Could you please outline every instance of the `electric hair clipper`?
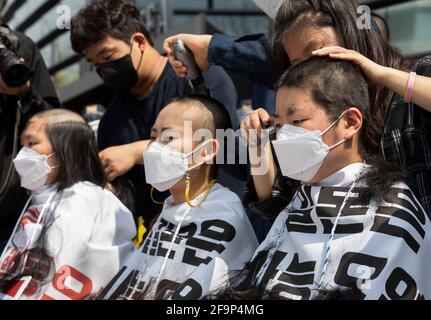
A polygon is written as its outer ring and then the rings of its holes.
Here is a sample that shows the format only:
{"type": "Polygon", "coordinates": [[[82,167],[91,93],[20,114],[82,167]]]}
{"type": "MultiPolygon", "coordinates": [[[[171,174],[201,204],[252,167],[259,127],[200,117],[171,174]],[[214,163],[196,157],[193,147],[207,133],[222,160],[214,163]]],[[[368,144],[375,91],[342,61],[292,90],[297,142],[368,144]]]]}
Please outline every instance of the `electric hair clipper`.
{"type": "Polygon", "coordinates": [[[186,46],[182,40],[176,39],[175,43],[172,46],[173,54],[176,60],[181,61],[188,69],[187,73],[186,78],[189,82],[192,88],[194,93],[200,94],[208,96],[212,96],[209,90],[206,85],[201,71],[197,65],[194,58],[193,54],[186,46]]]}

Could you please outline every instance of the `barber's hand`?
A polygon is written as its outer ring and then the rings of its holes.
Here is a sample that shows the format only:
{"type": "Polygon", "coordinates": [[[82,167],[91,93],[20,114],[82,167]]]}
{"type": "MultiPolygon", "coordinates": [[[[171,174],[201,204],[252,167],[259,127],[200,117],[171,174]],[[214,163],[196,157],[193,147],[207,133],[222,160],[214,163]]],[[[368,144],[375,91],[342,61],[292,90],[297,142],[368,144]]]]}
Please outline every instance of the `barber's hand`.
{"type": "Polygon", "coordinates": [[[384,77],[386,68],[376,63],[359,53],[353,50],[349,50],[341,47],[333,46],[335,47],[328,47],[317,50],[312,53],[315,56],[329,56],[330,58],[350,61],[358,65],[362,70],[368,79],[374,83],[380,85],[384,77]]]}
{"type": "Polygon", "coordinates": [[[128,145],[117,146],[108,148],[100,152],[99,154],[107,176],[109,181],[113,181],[117,178],[124,175],[134,167],[137,162],[135,148],[134,150],[133,145],[128,144],[128,145]]]}
{"type": "Polygon", "coordinates": [[[170,63],[174,69],[178,77],[186,78],[187,72],[187,68],[182,62],[175,59],[173,53],[171,46],[174,44],[176,39],[181,39],[194,55],[195,61],[199,68],[203,71],[207,71],[210,67],[208,60],[208,50],[212,37],[211,35],[198,35],[184,34],[180,34],[167,38],[164,42],[163,47],[164,51],[168,54],[168,58],[170,63]]]}
{"type": "Polygon", "coordinates": [[[265,109],[261,108],[250,113],[242,122],[240,126],[242,135],[248,142],[251,145],[255,144],[257,139],[262,137],[262,129],[272,124],[273,121],[268,113],[265,109]]]}

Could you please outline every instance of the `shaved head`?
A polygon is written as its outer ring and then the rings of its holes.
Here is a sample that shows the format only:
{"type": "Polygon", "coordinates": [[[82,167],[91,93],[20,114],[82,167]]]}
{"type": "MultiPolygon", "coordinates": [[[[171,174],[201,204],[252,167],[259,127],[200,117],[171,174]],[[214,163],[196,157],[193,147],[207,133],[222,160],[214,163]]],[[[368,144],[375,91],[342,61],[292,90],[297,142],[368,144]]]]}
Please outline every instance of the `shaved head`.
{"type": "Polygon", "coordinates": [[[172,108],[176,114],[180,115],[185,118],[192,122],[192,126],[194,131],[201,129],[206,129],[210,130],[213,134],[214,137],[216,132],[213,114],[201,102],[194,100],[185,100],[187,101],[175,102],[170,104],[165,108],[172,108]]]}
{"type": "MultiPolygon", "coordinates": [[[[226,130],[232,128],[230,117],[225,107],[219,102],[212,98],[200,95],[189,95],[173,99],[159,114],[155,124],[152,129],[151,140],[167,143],[181,152],[187,153],[192,151],[192,147],[204,142],[214,140],[210,144],[215,148],[214,157],[223,147],[222,154],[226,158],[227,140],[226,130]],[[218,134],[221,130],[223,134],[218,134]]],[[[216,178],[218,165],[211,164],[210,178],[216,178]]]]}
{"type": "Polygon", "coordinates": [[[51,125],[65,122],[69,122],[86,123],[84,119],[78,114],[69,110],[65,109],[51,109],[53,110],[44,111],[37,114],[32,118],[38,118],[44,121],[47,125],[51,125]]]}
{"type": "MultiPolygon", "coordinates": [[[[36,131],[36,126],[38,130],[46,130],[50,127],[60,124],[65,123],[73,123],[86,124],[86,121],[78,114],[69,110],[65,109],[52,109],[50,110],[44,111],[36,114],[30,119],[26,125],[26,128],[29,128],[31,125],[36,131]]],[[[21,137],[21,140],[24,141],[25,135],[25,131],[21,137]]]]}
{"type": "Polygon", "coordinates": [[[192,120],[193,130],[206,129],[212,131],[214,138],[216,135],[216,130],[221,129],[225,130],[231,127],[229,115],[224,107],[217,101],[213,99],[198,95],[188,95],[190,96],[181,97],[173,100],[166,108],[174,108],[176,113],[182,115],[190,121],[192,120]]]}

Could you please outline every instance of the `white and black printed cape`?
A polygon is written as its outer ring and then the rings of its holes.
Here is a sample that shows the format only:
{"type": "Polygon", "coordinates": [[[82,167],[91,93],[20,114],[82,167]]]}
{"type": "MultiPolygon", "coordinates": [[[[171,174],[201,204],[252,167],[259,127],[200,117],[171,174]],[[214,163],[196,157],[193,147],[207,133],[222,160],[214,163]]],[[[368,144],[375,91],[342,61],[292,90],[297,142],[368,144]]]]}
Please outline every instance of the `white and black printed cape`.
{"type": "Polygon", "coordinates": [[[78,183],[62,192],[60,200],[55,186],[49,187],[42,191],[35,194],[31,205],[21,216],[14,232],[5,249],[0,262],[0,276],[13,268],[14,264],[27,265],[30,258],[18,259],[15,252],[33,248],[42,230],[42,224],[49,226],[45,234],[45,247],[54,267],[54,274],[46,274],[47,279],[40,283],[28,276],[21,278],[5,292],[0,292],[0,300],[6,299],[39,300],[78,300],[94,298],[104,288],[120,269],[130,255],[134,253],[133,239],[136,235],[136,228],[132,214],[111,192],[88,182],[78,183]],[[52,214],[46,208],[52,208],[52,214]]]}
{"type": "Polygon", "coordinates": [[[348,199],[339,219],[329,251],[327,269],[322,279],[322,271],[333,224],[345,197],[364,164],[353,164],[342,169],[315,186],[303,184],[290,206],[294,210],[289,214],[287,208],[279,215],[265,240],[258,248],[253,259],[253,265],[258,270],[263,269],[254,280],[265,289],[265,297],[287,299],[312,299],[322,281],[320,289],[331,291],[357,287],[360,299],[431,299],[431,279],[429,272],[431,265],[431,231],[429,214],[424,211],[410,189],[402,183],[393,186],[386,194],[382,203],[363,206],[358,203],[358,196],[367,187],[360,184],[352,190],[352,198],[348,199]],[[278,241],[277,250],[270,251],[278,241]],[[284,235],[279,241],[280,234],[284,235]]]}
{"type": "MultiPolygon", "coordinates": [[[[172,197],[167,199],[161,214],[144,243],[136,253],[126,264],[99,297],[105,299],[147,299],[162,298],[196,300],[229,283],[229,272],[243,270],[245,264],[250,260],[258,245],[257,239],[240,200],[234,193],[216,183],[201,207],[189,209],[188,204],[173,205],[172,197]],[[174,233],[186,210],[190,210],[183,221],[158,286],[154,289],[154,284],[159,276],[163,262],[170,246],[174,233]]],[[[204,195],[202,193],[193,203],[198,203],[204,195]]]]}

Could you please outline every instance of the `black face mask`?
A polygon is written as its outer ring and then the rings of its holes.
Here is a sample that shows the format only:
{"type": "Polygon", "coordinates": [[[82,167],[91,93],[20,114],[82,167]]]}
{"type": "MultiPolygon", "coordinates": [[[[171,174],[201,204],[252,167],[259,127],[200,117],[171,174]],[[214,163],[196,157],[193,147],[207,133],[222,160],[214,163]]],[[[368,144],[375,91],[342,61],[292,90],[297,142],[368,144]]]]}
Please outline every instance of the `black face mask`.
{"type": "MultiPolygon", "coordinates": [[[[138,83],[138,74],[133,65],[131,54],[127,54],[127,55],[120,59],[104,63],[99,66],[96,71],[108,87],[114,90],[121,91],[128,91],[138,83]]],[[[140,67],[142,62],[143,54],[142,52],[141,59],[138,69],[138,71],[140,67]]]]}

